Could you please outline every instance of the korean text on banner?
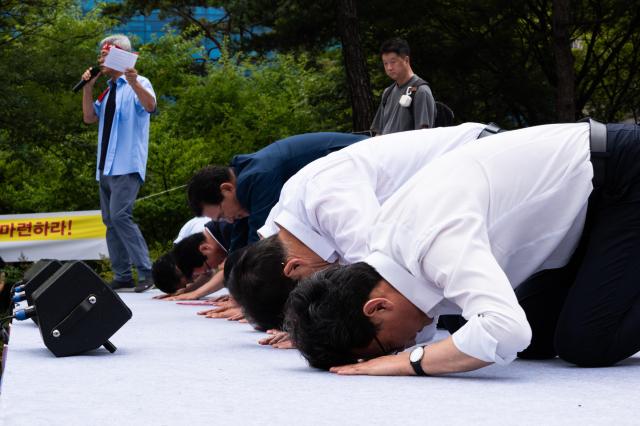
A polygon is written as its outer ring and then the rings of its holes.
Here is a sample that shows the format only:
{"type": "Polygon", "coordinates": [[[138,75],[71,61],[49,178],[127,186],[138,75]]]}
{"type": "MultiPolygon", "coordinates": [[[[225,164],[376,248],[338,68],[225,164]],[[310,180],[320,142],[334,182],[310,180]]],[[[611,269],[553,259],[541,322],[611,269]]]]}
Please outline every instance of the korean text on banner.
{"type": "Polygon", "coordinates": [[[96,259],[108,256],[105,238],[106,230],[101,218],[100,210],[93,211],[64,212],[14,215],[0,215],[0,256],[6,261],[32,261],[44,258],[66,260],[77,259],[81,260],[96,259]]]}

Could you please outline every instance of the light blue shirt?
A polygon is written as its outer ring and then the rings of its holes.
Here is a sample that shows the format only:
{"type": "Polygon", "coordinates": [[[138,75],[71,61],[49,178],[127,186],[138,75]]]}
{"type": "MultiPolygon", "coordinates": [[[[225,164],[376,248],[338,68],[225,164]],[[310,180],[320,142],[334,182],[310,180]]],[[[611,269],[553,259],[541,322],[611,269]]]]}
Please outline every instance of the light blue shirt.
{"type": "MultiPolygon", "coordinates": [[[[145,177],[148,149],[150,113],[146,111],[135,93],[123,75],[116,80],[116,106],[104,166],[103,174],[112,176],[138,173],[144,182],[145,177]]],[[[99,126],[96,173],[96,180],[99,180],[100,172],[98,165],[100,160],[102,137],[108,92],[99,97],[94,104],[94,109],[99,118],[99,126]]],[[[137,81],[155,98],[155,93],[149,80],[139,75],[137,81]]]]}

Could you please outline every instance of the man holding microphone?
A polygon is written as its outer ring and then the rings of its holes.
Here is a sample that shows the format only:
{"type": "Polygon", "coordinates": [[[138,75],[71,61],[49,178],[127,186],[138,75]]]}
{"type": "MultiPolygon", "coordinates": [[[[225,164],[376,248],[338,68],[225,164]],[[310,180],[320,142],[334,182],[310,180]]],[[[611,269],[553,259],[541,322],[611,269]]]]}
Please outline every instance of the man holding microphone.
{"type": "Polygon", "coordinates": [[[128,68],[122,72],[104,66],[104,62],[111,49],[116,48],[131,52],[131,42],[125,35],[112,35],[101,41],[99,58],[100,72],[92,76],[91,68],[84,72],[82,79],[87,82],[83,89],[83,119],[86,124],[99,123],[96,178],[99,182],[100,201],[103,221],[107,229],[106,240],[115,277],[111,284],[112,289],[135,288],[135,292],[142,292],[152,287],[151,265],[146,242],[132,216],[134,202],[145,177],[148,148],[150,114],[156,110],[156,97],[149,79],[139,76],[135,68],[128,68]],[[99,75],[107,75],[109,86],[94,103],[92,93],[96,80],[99,75]],[[134,284],[131,268],[133,263],[138,271],[138,285],[134,284]]]}

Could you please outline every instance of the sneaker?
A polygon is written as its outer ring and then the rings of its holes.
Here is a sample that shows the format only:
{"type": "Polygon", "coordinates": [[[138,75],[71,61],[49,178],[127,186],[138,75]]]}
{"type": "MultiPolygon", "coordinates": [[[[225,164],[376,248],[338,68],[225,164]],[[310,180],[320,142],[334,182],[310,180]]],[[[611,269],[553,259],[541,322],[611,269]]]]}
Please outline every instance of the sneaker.
{"type": "Polygon", "coordinates": [[[135,286],[134,290],[136,293],[140,293],[145,291],[153,287],[154,283],[151,277],[147,278],[144,278],[146,279],[139,281],[137,285],[135,286]]]}
{"type": "Polygon", "coordinates": [[[123,281],[119,281],[121,280],[113,279],[109,284],[109,285],[112,290],[127,289],[134,289],[135,285],[136,284],[132,281],[134,280],[123,281]]]}

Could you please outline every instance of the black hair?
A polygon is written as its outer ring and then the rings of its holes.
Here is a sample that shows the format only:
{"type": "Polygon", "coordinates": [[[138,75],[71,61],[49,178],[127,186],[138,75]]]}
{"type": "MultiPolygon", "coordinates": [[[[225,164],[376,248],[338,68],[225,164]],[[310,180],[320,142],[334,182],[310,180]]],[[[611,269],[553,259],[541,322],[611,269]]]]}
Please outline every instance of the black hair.
{"type": "Polygon", "coordinates": [[[230,279],[230,275],[232,270],[240,257],[244,254],[246,247],[242,247],[231,252],[227,257],[224,264],[224,271],[223,275],[224,281],[224,286],[227,287],[229,286],[227,284],[230,279]]]}
{"type": "Polygon", "coordinates": [[[336,266],[321,271],[302,281],[291,293],[286,306],[285,330],[289,332],[294,343],[312,367],[324,369],[357,362],[358,358],[354,353],[354,349],[367,347],[376,336],[376,327],[363,312],[363,306],[369,299],[371,291],[382,279],[375,269],[366,263],[360,262],[346,267],[336,266]]]}
{"type": "Polygon", "coordinates": [[[246,248],[231,270],[227,284],[230,293],[243,309],[244,314],[250,322],[265,330],[273,328],[281,328],[284,316],[284,307],[288,296],[298,282],[286,276],[283,271],[286,260],[286,251],[276,234],[246,248]]]}
{"type": "Polygon", "coordinates": [[[173,254],[175,261],[175,263],[178,268],[187,279],[191,280],[194,269],[202,266],[206,263],[207,257],[200,252],[199,246],[206,241],[203,232],[200,232],[186,237],[176,244],[173,249],[173,254]]]}
{"type": "Polygon", "coordinates": [[[401,57],[410,56],[410,48],[408,43],[404,39],[398,38],[392,38],[382,43],[380,50],[380,55],[387,53],[395,53],[401,57]]]}
{"type": "Polygon", "coordinates": [[[191,179],[188,185],[187,192],[189,205],[191,209],[196,216],[202,216],[203,204],[211,204],[215,205],[220,204],[223,198],[220,188],[221,184],[232,181],[232,174],[229,167],[219,166],[207,166],[196,173],[191,179]]]}
{"type": "Polygon", "coordinates": [[[172,294],[182,287],[181,282],[182,275],[179,270],[176,269],[176,263],[172,251],[169,251],[161,256],[153,263],[152,270],[152,275],[155,286],[165,293],[172,294]]]}

